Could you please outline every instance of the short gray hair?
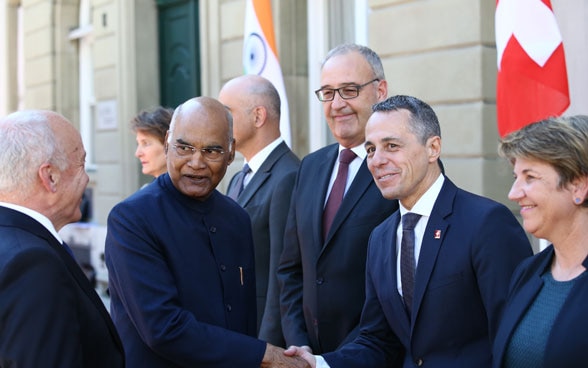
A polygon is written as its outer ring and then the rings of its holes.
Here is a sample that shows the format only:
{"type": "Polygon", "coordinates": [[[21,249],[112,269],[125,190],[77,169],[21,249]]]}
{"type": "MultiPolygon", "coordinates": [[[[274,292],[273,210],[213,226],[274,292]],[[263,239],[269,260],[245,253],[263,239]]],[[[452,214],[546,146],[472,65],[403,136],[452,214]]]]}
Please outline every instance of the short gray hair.
{"type": "Polygon", "coordinates": [[[32,189],[37,178],[39,166],[49,162],[60,170],[65,170],[67,166],[67,157],[63,147],[59,145],[53,131],[49,125],[47,112],[34,110],[13,113],[0,120],[0,191],[8,193],[16,193],[25,194],[32,189]]]}
{"type": "Polygon", "coordinates": [[[321,70],[325,64],[328,60],[336,56],[344,55],[355,52],[359,54],[367,61],[371,68],[373,73],[374,78],[381,80],[379,81],[385,80],[385,75],[383,66],[380,58],[378,54],[367,46],[351,43],[345,43],[347,44],[342,44],[335,47],[328,52],[321,66],[321,70]]]}
{"type": "MultiPolygon", "coordinates": [[[[274,121],[279,121],[281,114],[281,101],[280,96],[276,88],[270,81],[263,77],[259,76],[259,80],[255,83],[250,83],[247,89],[249,96],[255,99],[253,103],[259,105],[263,105],[267,110],[269,118],[274,121]]],[[[249,108],[255,107],[250,105],[249,108]]]]}

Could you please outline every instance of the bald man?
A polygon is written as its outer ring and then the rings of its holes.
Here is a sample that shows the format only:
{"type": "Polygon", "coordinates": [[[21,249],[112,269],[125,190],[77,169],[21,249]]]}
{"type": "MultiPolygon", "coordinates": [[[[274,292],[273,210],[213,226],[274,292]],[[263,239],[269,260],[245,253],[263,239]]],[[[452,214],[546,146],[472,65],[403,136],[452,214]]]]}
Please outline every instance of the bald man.
{"type": "Polygon", "coordinates": [[[245,209],[251,218],[255,251],[255,266],[257,298],[258,337],[277,346],[286,346],[282,332],[279,301],[279,288],[276,272],[282,250],[285,225],[295,178],[300,162],[281,137],[279,128],[280,116],[280,97],[275,87],[265,78],[255,75],[244,75],[231,80],[224,85],[219,94],[219,99],[231,112],[233,116],[235,147],[244,157],[249,173],[239,172],[231,179],[227,193],[245,209]]]}
{"type": "Polygon", "coordinates": [[[281,349],[256,338],[255,279],[253,245],[249,216],[239,205],[216,190],[234,156],[231,115],[221,103],[209,97],[198,97],[185,102],[175,110],[165,142],[167,173],[161,175],[151,184],[114,207],[109,215],[105,252],[111,295],[111,314],[123,341],[129,367],[208,367],[223,368],[246,367],[283,367],[289,362],[292,367],[303,367],[307,364],[300,359],[295,360],[284,356],[281,349]]]}
{"type": "Polygon", "coordinates": [[[59,236],[58,231],[67,224],[81,220],[80,206],[83,193],[89,179],[84,168],[86,155],[80,135],[65,117],[50,111],[22,111],[11,114],[0,120],[0,367],[124,367],[124,357],[122,344],[106,309],[85,275],[76,262],[71,251],[59,236]]]}

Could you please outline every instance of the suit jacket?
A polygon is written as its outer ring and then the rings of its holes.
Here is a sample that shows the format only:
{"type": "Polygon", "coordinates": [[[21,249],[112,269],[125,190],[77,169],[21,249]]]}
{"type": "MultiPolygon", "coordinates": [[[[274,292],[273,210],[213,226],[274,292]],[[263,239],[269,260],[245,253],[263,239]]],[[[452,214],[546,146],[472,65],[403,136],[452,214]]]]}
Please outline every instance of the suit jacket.
{"type": "MultiPolygon", "coordinates": [[[[277,346],[285,346],[281,325],[279,302],[279,287],[277,281],[276,272],[283,246],[285,224],[296,174],[300,161],[283,141],[273,150],[260,167],[236,201],[245,209],[251,218],[255,251],[255,266],[257,297],[258,338],[277,346]]],[[[234,185],[237,177],[243,173],[236,173],[229,184],[228,193],[234,185]]]]}
{"type": "Polygon", "coordinates": [[[202,367],[228,368],[241,367],[259,367],[265,351],[265,343],[256,339],[256,317],[254,259],[250,220],[247,214],[238,204],[215,190],[207,200],[199,201],[186,196],[177,190],[167,173],[158,177],[154,182],[114,207],[109,215],[105,251],[111,297],[111,314],[123,341],[129,367],[202,367]]]}
{"type": "Polygon", "coordinates": [[[0,206],[0,366],[25,368],[48,367],[124,367],[124,357],[122,344],[106,309],[85,275],[74,259],[46,228],[34,219],[20,212],[0,206]]]}
{"type": "Polygon", "coordinates": [[[384,199],[375,184],[364,160],[341,204],[325,240],[322,234],[322,214],[331,173],[338,154],[338,144],[333,144],[308,155],[302,161],[298,172],[287,222],[284,240],[284,248],[278,272],[281,289],[282,324],[287,345],[309,345],[318,354],[334,350],[341,344],[352,340],[358,333],[358,326],[365,295],[365,267],[368,239],[372,229],[398,208],[398,202],[384,199]]]}
{"type": "MultiPolygon", "coordinates": [[[[544,368],[575,367],[588,367],[588,318],[586,318],[586,307],[588,303],[588,277],[583,277],[576,282],[561,309],[548,336],[544,359],[544,368]]],[[[493,347],[494,367],[502,367],[503,360],[507,346],[515,329],[543,286],[541,275],[549,270],[554,256],[554,246],[550,246],[540,253],[522,263],[513,275],[509,294],[493,347]]],[[[584,268],[588,268],[588,257],[583,263],[584,268]]]]}
{"type": "Polygon", "coordinates": [[[523,259],[532,255],[532,250],[525,233],[511,212],[505,206],[486,198],[463,191],[446,178],[434,205],[424,233],[415,278],[413,312],[409,322],[402,298],[397,290],[396,231],[400,221],[400,211],[396,212],[374,230],[370,239],[367,266],[367,294],[362,320],[360,337],[341,352],[324,357],[332,367],[385,367],[385,361],[397,359],[402,355],[401,345],[405,352],[404,362],[394,366],[413,367],[422,365],[437,368],[473,367],[480,368],[491,366],[491,346],[506,296],[510,278],[515,268],[523,259]]]}

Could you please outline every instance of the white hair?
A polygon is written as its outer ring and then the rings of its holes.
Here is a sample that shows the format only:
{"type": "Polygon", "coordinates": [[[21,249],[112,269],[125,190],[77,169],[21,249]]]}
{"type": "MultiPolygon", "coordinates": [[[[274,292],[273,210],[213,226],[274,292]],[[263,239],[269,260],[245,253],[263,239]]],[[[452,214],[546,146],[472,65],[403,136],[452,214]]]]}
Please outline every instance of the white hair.
{"type": "Polygon", "coordinates": [[[0,120],[0,192],[25,194],[32,189],[38,174],[39,167],[45,163],[49,163],[55,166],[60,170],[65,170],[67,166],[67,158],[63,147],[59,147],[55,134],[49,125],[49,116],[46,111],[22,111],[11,114],[0,120]]]}

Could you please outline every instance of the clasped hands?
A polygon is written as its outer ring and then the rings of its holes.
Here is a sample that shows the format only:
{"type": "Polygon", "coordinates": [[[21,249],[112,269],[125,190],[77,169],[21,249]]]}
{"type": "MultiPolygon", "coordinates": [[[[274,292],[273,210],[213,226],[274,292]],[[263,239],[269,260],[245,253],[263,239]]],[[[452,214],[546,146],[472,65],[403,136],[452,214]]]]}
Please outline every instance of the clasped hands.
{"type": "Polygon", "coordinates": [[[285,350],[282,348],[272,345],[268,343],[267,345],[265,354],[260,368],[316,368],[316,360],[309,346],[296,347],[298,346],[292,346],[285,350]]]}

